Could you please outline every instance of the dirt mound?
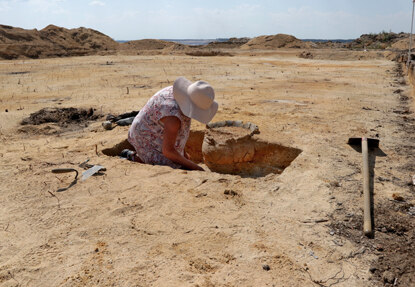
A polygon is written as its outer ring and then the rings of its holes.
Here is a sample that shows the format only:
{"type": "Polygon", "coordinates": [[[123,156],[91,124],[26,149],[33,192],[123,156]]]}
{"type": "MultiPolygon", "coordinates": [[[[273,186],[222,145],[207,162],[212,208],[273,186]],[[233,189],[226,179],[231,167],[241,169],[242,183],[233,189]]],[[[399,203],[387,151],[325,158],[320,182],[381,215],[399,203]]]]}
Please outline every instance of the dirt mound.
{"type": "Polygon", "coordinates": [[[183,55],[192,48],[189,47],[189,46],[181,44],[175,43],[173,43],[173,45],[168,46],[161,50],[161,54],[166,55],[170,54],[183,55]]]}
{"type": "Polygon", "coordinates": [[[409,48],[409,38],[405,38],[405,39],[400,40],[391,45],[391,48],[397,50],[408,50],[409,48]]]}
{"type": "Polygon", "coordinates": [[[212,42],[202,47],[209,48],[220,48],[231,49],[238,48],[245,44],[249,42],[250,38],[231,38],[227,41],[218,41],[212,42]]]}
{"type": "Polygon", "coordinates": [[[311,49],[300,52],[298,55],[299,58],[311,59],[320,60],[343,61],[354,61],[367,60],[382,59],[387,58],[392,60],[395,56],[396,53],[389,51],[370,50],[362,51],[354,51],[347,49],[311,49]]]}
{"type": "Polygon", "coordinates": [[[50,25],[40,31],[42,39],[48,40],[64,48],[76,48],[80,47],[84,49],[91,50],[114,50],[118,48],[119,44],[111,38],[104,34],[100,32],[95,30],[82,27],[75,29],[70,29],[70,30],[52,25],[50,25]]]}
{"type": "Polygon", "coordinates": [[[245,44],[241,46],[241,49],[268,49],[289,48],[309,48],[313,46],[312,43],[302,41],[291,35],[281,34],[275,35],[261,36],[252,39],[245,44]]]}
{"type": "Polygon", "coordinates": [[[121,44],[120,47],[121,49],[126,50],[160,50],[171,47],[184,46],[182,45],[167,41],[154,39],[144,39],[142,40],[131,41],[121,44]]]}
{"type": "Polygon", "coordinates": [[[189,49],[189,46],[181,44],[175,43],[172,44],[174,45],[170,45],[164,48],[163,50],[166,51],[181,51],[189,49]]]}
{"type": "Polygon", "coordinates": [[[355,49],[382,49],[391,48],[395,43],[400,41],[409,37],[409,35],[405,33],[399,33],[399,34],[391,32],[384,32],[377,34],[363,34],[357,39],[345,45],[346,48],[355,49]]]}
{"type": "Polygon", "coordinates": [[[45,123],[56,123],[62,126],[72,123],[77,123],[84,122],[90,120],[95,120],[99,117],[93,113],[95,109],[91,108],[87,110],[83,109],[71,108],[45,108],[31,114],[29,117],[22,120],[21,124],[23,125],[30,124],[35,125],[39,125],[45,123]]]}
{"type": "Polygon", "coordinates": [[[72,56],[79,56],[96,54],[100,52],[113,51],[117,49],[119,44],[109,37],[95,30],[86,28],[68,29],[51,25],[39,31],[37,29],[29,30],[4,25],[0,25],[0,58],[7,59],[26,58],[42,58],[72,56]]]}
{"type": "Polygon", "coordinates": [[[344,42],[334,40],[331,40],[327,41],[321,41],[313,42],[313,43],[315,46],[315,48],[326,49],[338,49],[345,48],[346,43],[344,42]]]}
{"type": "Polygon", "coordinates": [[[220,51],[216,50],[195,50],[193,51],[189,51],[185,53],[186,55],[193,56],[229,56],[233,56],[233,55],[227,52],[220,51]]]}

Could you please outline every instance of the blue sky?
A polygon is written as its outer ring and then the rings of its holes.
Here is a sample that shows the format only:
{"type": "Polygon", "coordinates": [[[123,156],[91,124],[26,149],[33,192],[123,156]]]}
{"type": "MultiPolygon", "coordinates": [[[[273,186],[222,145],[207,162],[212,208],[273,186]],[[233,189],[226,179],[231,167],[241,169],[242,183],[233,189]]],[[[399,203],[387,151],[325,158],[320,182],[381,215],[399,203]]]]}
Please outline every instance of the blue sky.
{"type": "Polygon", "coordinates": [[[412,0],[272,0],[249,0],[243,1],[227,0],[184,0],[180,1],[164,0],[114,0],[0,0],[0,23],[30,29],[41,29],[50,24],[69,28],[86,27],[98,30],[117,40],[131,40],[147,38],[166,39],[240,37],[251,37],[281,33],[291,34],[299,38],[341,39],[356,38],[365,33],[377,33],[383,31],[410,32],[412,0]]]}

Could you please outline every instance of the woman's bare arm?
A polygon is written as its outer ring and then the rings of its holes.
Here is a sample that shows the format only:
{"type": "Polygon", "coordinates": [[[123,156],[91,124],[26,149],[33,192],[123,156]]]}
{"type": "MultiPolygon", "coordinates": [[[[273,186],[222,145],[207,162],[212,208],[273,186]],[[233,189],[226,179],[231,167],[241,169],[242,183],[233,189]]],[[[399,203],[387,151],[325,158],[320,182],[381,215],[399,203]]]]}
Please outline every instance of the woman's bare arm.
{"type": "Polygon", "coordinates": [[[193,162],[186,158],[177,151],[175,147],[177,135],[181,125],[180,121],[177,117],[171,116],[165,117],[160,120],[164,125],[163,142],[162,151],[164,156],[176,163],[182,165],[182,166],[191,170],[198,170],[203,171],[204,169],[193,162]]]}

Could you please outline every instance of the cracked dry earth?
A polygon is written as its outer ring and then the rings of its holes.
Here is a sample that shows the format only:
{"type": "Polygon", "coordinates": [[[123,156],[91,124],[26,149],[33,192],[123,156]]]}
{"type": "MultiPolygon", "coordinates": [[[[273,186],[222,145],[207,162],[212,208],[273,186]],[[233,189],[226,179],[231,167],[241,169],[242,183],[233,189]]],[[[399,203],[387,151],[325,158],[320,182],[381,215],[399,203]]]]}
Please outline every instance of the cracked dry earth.
{"type": "MultiPolygon", "coordinates": [[[[413,164],[414,107],[410,85],[397,64],[381,57],[363,60],[346,59],[342,51],[330,51],[330,60],[300,59],[291,51],[259,52],[237,52],[234,57],[198,57],[166,55],[91,57],[0,62],[0,123],[0,286],[384,286],[409,286],[414,283],[413,218],[407,212],[414,203],[414,191],[408,183],[415,172],[413,164]],[[119,127],[106,132],[99,121],[92,121],[78,129],[70,129],[55,133],[41,133],[42,130],[60,129],[54,122],[32,127],[40,132],[19,132],[20,122],[34,112],[51,107],[94,109],[100,114],[116,114],[140,109],[157,90],[172,83],[175,78],[182,75],[192,80],[204,79],[215,87],[220,109],[214,121],[239,120],[254,123],[260,128],[259,140],[294,148],[302,151],[280,175],[272,173],[258,178],[216,173],[176,170],[166,167],[137,164],[102,154],[101,150],[113,146],[126,138],[128,127],[119,127]],[[361,155],[346,144],[348,137],[379,137],[383,156],[376,156],[374,172],[375,239],[365,239],[362,234],[362,214],[361,155]],[[72,168],[83,171],[78,165],[88,159],[107,168],[102,174],[77,183],[63,192],[55,192],[73,182],[74,173],[52,174],[53,168],[72,168]],[[114,65],[104,65],[108,60],[114,65]]],[[[204,126],[192,122],[192,130],[202,131],[204,126]]]]}

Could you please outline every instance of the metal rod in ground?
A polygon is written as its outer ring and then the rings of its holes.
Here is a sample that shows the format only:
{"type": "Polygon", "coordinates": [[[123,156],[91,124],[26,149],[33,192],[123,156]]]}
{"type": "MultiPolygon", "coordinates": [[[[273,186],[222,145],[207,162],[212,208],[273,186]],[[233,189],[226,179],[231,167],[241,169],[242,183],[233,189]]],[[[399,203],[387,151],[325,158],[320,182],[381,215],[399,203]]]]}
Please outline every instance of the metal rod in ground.
{"type": "Polygon", "coordinates": [[[413,0],[412,18],[411,25],[410,39],[409,44],[408,58],[407,63],[408,68],[409,66],[411,56],[412,42],[413,26],[414,18],[415,4],[415,0],[413,0]]]}

